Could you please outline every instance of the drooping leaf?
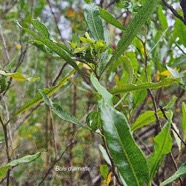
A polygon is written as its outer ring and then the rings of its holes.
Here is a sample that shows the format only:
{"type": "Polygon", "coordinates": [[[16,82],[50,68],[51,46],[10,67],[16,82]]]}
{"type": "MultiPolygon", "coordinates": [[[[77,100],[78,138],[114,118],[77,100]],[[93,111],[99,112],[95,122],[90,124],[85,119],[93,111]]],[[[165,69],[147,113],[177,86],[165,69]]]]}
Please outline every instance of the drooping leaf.
{"type": "Polygon", "coordinates": [[[81,122],[74,116],[70,113],[65,110],[59,105],[52,102],[42,90],[39,90],[39,92],[42,96],[44,101],[51,109],[51,110],[63,120],[79,125],[81,125],[81,122]]]}
{"type": "Polygon", "coordinates": [[[160,186],[164,186],[174,181],[175,181],[182,176],[186,174],[186,162],[184,162],[173,175],[161,183],[160,186]]]}
{"type": "MultiPolygon", "coordinates": [[[[65,47],[62,47],[58,44],[52,41],[45,37],[42,37],[36,34],[31,30],[23,27],[23,31],[24,30],[37,40],[41,42],[49,48],[54,52],[57,54],[68,63],[73,67],[81,74],[82,74],[82,73],[78,67],[78,66],[75,61],[71,58],[64,48],[65,47]]],[[[63,43],[62,46],[64,46],[63,43]]]]}
{"type": "MultiPolygon", "coordinates": [[[[65,85],[70,77],[75,73],[75,70],[72,70],[68,75],[60,79],[58,84],[55,86],[51,86],[53,87],[43,89],[43,91],[47,96],[51,96],[53,94],[59,89],[65,85]]],[[[37,93],[36,96],[28,101],[17,111],[16,112],[13,116],[12,118],[13,118],[19,114],[25,111],[34,106],[42,101],[42,97],[40,93],[37,93]]]]}
{"type": "Polygon", "coordinates": [[[149,176],[149,172],[146,159],[144,155],[134,140],[127,120],[125,116],[113,108],[111,100],[112,96],[105,88],[101,86],[97,79],[91,74],[91,79],[92,83],[100,95],[102,95],[102,98],[99,102],[99,106],[102,124],[103,126],[103,131],[109,151],[117,168],[119,173],[127,184],[131,186],[139,186],[144,185],[144,183],[148,181],[149,176]]]}
{"type": "Polygon", "coordinates": [[[36,19],[32,19],[31,22],[32,24],[42,36],[48,38],[49,40],[49,35],[50,37],[48,30],[44,24],[40,22],[36,19]]]}
{"type": "Polygon", "coordinates": [[[137,90],[144,89],[158,89],[162,87],[166,87],[171,85],[174,84],[178,83],[181,80],[179,79],[172,79],[168,78],[166,79],[165,79],[157,83],[150,83],[152,82],[147,83],[143,83],[136,85],[138,84],[127,84],[122,86],[116,87],[111,89],[110,91],[112,94],[125,93],[137,90]]]}
{"type": "Polygon", "coordinates": [[[84,16],[89,29],[92,36],[96,41],[101,40],[105,41],[104,36],[104,29],[102,21],[100,14],[99,9],[97,5],[93,3],[89,3],[91,4],[86,4],[85,7],[84,12],[84,16]]]}
{"type": "Polygon", "coordinates": [[[163,127],[161,131],[154,139],[154,152],[150,157],[148,160],[150,171],[150,178],[154,178],[153,177],[161,164],[165,154],[171,153],[170,152],[172,148],[172,138],[170,132],[171,126],[171,122],[167,122],[164,127],[163,127]]]}
{"type": "MultiPolygon", "coordinates": [[[[146,112],[140,115],[133,124],[131,128],[132,131],[134,131],[147,125],[151,124],[151,123],[156,121],[156,117],[155,116],[154,111],[146,111],[146,112]]],[[[164,118],[163,113],[160,111],[157,112],[159,118],[164,118]]],[[[170,117],[171,113],[170,112],[166,112],[166,116],[169,117],[170,117]]]]}
{"type": "Polygon", "coordinates": [[[142,7],[138,12],[138,13],[135,17],[129,24],[127,28],[123,34],[121,39],[118,44],[116,49],[112,57],[107,65],[107,67],[111,64],[115,62],[128,47],[131,43],[132,41],[139,31],[141,27],[147,20],[153,12],[156,7],[157,3],[158,5],[159,0],[148,0],[142,7]]]}
{"type": "Polygon", "coordinates": [[[0,168],[0,179],[2,179],[6,174],[9,168],[12,167],[18,166],[20,164],[25,163],[29,163],[34,161],[40,157],[42,152],[43,151],[40,151],[33,155],[28,155],[23,157],[19,159],[14,160],[5,165],[1,167],[0,168]]]}
{"type": "Polygon", "coordinates": [[[109,23],[117,28],[122,29],[120,30],[125,30],[124,26],[111,14],[106,10],[105,10],[101,8],[99,8],[100,14],[103,19],[109,23]]]}
{"type": "Polygon", "coordinates": [[[13,73],[8,73],[4,71],[0,70],[0,75],[2,75],[12,78],[17,81],[25,81],[26,80],[32,82],[39,80],[39,77],[31,77],[27,78],[20,73],[17,72],[13,73]]]}

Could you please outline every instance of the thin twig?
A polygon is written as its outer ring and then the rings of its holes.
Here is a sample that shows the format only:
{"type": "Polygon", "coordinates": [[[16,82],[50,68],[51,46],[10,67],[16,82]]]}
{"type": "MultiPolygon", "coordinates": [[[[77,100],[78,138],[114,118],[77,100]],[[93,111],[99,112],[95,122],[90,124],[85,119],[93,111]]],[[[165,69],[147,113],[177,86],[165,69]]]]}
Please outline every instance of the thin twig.
{"type": "Polygon", "coordinates": [[[184,24],[186,24],[186,20],[179,14],[178,13],[174,8],[172,8],[174,7],[169,4],[164,0],[162,0],[162,1],[167,8],[172,12],[174,16],[181,20],[184,24]]]}
{"type": "Polygon", "coordinates": [[[110,154],[107,146],[106,141],[104,136],[102,136],[103,144],[104,147],[110,160],[111,164],[111,168],[114,175],[116,179],[116,180],[120,186],[124,186],[123,185],[120,180],[117,173],[116,174],[114,162],[110,154]]]}
{"type": "Polygon", "coordinates": [[[61,32],[58,25],[58,21],[54,11],[53,12],[52,6],[49,0],[47,0],[48,6],[49,4],[51,14],[53,15],[56,26],[57,29],[60,35],[61,41],[63,38],[61,32]]]}
{"type": "MultiPolygon", "coordinates": [[[[180,135],[171,124],[171,127],[172,131],[176,132],[175,133],[184,145],[186,148],[186,142],[182,139],[180,135]]],[[[165,112],[162,106],[159,106],[160,109],[164,117],[167,121],[169,121],[168,117],[167,117],[165,112]]]]}
{"type": "Polygon", "coordinates": [[[46,178],[54,167],[57,162],[60,161],[63,156],[70,147],[76,143],[76,141],[72,141],[65,149],[61,154],[58,159],[55,160],[49,168],[48,170],[38,185],[38,186],[42,184],[44,182],[46,178]]]}

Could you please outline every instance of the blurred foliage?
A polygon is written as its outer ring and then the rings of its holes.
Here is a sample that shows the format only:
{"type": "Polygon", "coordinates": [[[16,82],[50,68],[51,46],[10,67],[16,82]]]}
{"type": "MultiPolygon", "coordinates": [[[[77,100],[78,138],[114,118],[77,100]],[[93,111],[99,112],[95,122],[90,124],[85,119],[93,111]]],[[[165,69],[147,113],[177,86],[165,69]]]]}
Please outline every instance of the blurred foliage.
{"type": "MultiPolygon", "coordinates": [[[[132,0],[128,1],[120,0],[113,1],[53,0],[0,0],[0,116],[1,120],[0,131],[0,162],[2,170],[0,174],[0,185],[107,185],[117,185],[113,169],[107,160],[108,156],[98,149],[101,143],[105,149],[102,131],[102,126],[100,110],[107,110],[96,104],[103,99],[107,92],[101,98],[99,89],[102,84],[112,95],[113,111],[115,119],[119,118],[115,109],[125,115],[128,127],[132,126],[133,134],[138,146],[148,158],[152,154],[149,162],[156,158],[163,163],[154,178],[152,185],[158,185],[176,172],[176,168],[186,161],[184,144],[179,145],[180,138],[174,139],[171,153],[164,157],[167,153],[160,152],[158,159],[154,150],[159,152],[157,139],[167,141],[162,136],[165,131],[170,132],[170,123],[167,124],[166,117],[174,123],[175,130],[179,133],[181,139],[185,140],[186,132],[185,84],[186,58],[186,39],[185,34],[186,26],[178,19],[172,15],[163,3],[159,3],[154,12],[137,32],[133,39],[130,34],[131,43],[121,55],[115,56],[115,62],[109,63],[118,50],[117,45],[127,33],[127,28],[147,1],[143,0],[132,0]],[[96,5],[94,10],[100,14],[97,24],[97,30],[102,25],[97,36],[88,24],[90,20],[87,6],[91,2],[97,3],[99,10],[96,5]],[[62,54],[61,56],[50,48],[51,42],[60,47],[77,65],[81,73],[76,72],[62,54]],[[82,123],[83,127],[70,123],[68,119],[71,114],[82,123]],[[92,88],[96,80],[91,81],[89,77],[92,71],[101,84],[97,84],[92,88]],[[41,152],[40,156],[26,161],[21,158],[31,154],[33,158],[37,152],[41,152]],[[35,40],[28,31],[32,31],[40,36],[41,42],[35,40]],[[83,171],[67,171],[71,168],[90,168],[83,171]],[[13,161],[21,159],[20,165],[7,165],[13,161]],[[50,44],[43,44],[42,39],[47,35],[50,44]],[[39,31],[45,29],[45,25],[48,30],[49,36],[45,32],[45,36],[39,31]],[[65,121],[58,117],[59,109],[62,118],[66,117],[65,121]],[[30,100],[33,101],[31,107],[26,107],[30,100]],[[38,25],[32,23],[35,19],[39,21],[38,25]],[[43,91],[43,96],[39,93],[38,89],[43,91]],[[99,94],[94,90],[98,87],[99,94]],[[56,165],[62,170],[57,171],[56,165]],[[48,104],[43,104],[42,99],[48,104]],[[51,108],[51,103],[56,106],[51,108]],[[43,22],[43,27],[39,24],[43,22]]],[[[173,5],[180,15],[183,15],[178,0],[172,0],[168,3],[173,5]]],[[[182,177],[178,182],[186,183],[186,178],[182,177]]],[[[176,178],[183,175],[178,169],[179,174],[176,178]]]]}

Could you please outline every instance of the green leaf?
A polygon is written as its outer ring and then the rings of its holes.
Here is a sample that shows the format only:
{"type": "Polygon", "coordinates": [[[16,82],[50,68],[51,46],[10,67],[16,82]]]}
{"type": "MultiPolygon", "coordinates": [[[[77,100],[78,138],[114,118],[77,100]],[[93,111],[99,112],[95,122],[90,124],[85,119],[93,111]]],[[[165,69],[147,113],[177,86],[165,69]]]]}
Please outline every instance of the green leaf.
{"type": "Polygon", "coordinates": [[[32,24],[42,36],[48,38],[49,40],[49,35],[50,37],[48,30],[45,25],[38,21],[39,20],[33,19],[31,21],[32,24]]]}
{"type": "Polygon", "coordinates": [[[31,77],[27,78],[21,74],[17,72],[13,73],[7,73],[4,71],[0,70],[0,75],[2,75],[12,78],[17,81],[25,81],[26,80],[32,82],[39,80],[39,77],[31,77]]]}
{"type": "Polygon", "coordinates": [[[100,117],[100,113],[97,111],[92,111],[91,114],[90,112],[86,118],[87,125],[94,131],[95,131],[100,128],[101,124],[100,117]]]}
{"type": "Polygon", "coordinates": [[[91,34],[94,39],[98,41],[99,40],[104,40],[102,41],[106,40],[104,38],[104,30],[102,20],[100,16],[100,14],[98,6],[95,5],[97,4],[92,3],[91,4],[87,4],[85,5],[84,14],[85,19],[91,34]]]}
{"type": "Polygon", "coordinates": [[[172,138],[170,133],[171,127],[171,122],[167,122],[161,131],[154,139],[154,152],[148,160],[150,171],[150,178],[152,179],[159,167],[163,159],[166,154],[170,153],[170,152],[172,148],[172,138]]]}
{"type": "Polygon", "coordinates": [[[65,110],[59,105],[52,102],[42,90],[39,90],[39,92],[42,96],[44,101],[51,109],[51,110],[63,120],[79,125],[81,125],[81,122],[74,116],[70,113],[65,110]]]}
{"type": "Polygon", "coordinates": [[[101,114],[101,118],[103,127],[104,135],[105,136],[107,145],[114,162],[119,172],[127,184],[131,186],[136,186],[136,185],[140,186],[145,184],[144,183],[148,181],[149,175],[148,169],[147,162],[145,157],[134,140],[128,123],[124,115],[116,110],[111,106],[101,101],[100,105],[99,106],[101,114]]]}
{"type": "Polygon", "coordinates": [[[48,39],[49,38],[42,37],[36,34],[32,31],[26,28],[23,28],[23,30],[24,30],[34,37],[37,40],[41,42],[49,48],[67,62],[73,67],[81,74],[82,74],[82,73],[78,67],[78,66],[75,61],[71,58],[64,48],[65,47],[59,47],[62,45],[58,46],[60,45],[56,43],[48,39]]]}
{"type": "Polygon", "coordinates": [[[90,78],[92,83],[95,88],[99,93],[107,104],[112,105],[112,94],[109,93],[99,82],[96,77],[92,74],[91,74],[90,78]]]}
{"type": "Polygon", "coordinates": [[[100,95],[102,95],[102,98],[99,102],[99,106],[102,124],[103,126],[103,131],[109,151],[118,170],[120,175],[121,175],[126,183],[131,186],[139,186],[144,185],[144,183],[148,181],[149,176],[149,172],[146,159],[144,155],[134,140],[127,120],[123,114],[114,109],[111,102],[112,96],[105,88],[101,86],[97,79],[91,74],[91,79],[92,83],[100,95]]]}
{"type": "MultiPolygon", "coordinates": [[[[42,90],[47,96],[51,96],[52,95],[59,89],[65,85],[70,77],[75,73],[75,70],[72,70],[67,76],[60,79],[58,84],[55,86],[49,87],[51,88],[46,88],[42,90]]],[[[14,115],[11,119],[18,115],[19,114],[25,111],[39,103],[43,100],[43,99],[40,93],[37,93],[35,97],[26,102],[14,115]]]]}
{"type": "Polygon", "coordinates": [[[106,10],[105,10],[101,8],[99,8],[100,14],[101,17],[106,21],[117,28],[122,29],[120,30],[125,30],[124,26],[111,14],[106,10]]]}
{"type": "Polygon", "coordinates": [[[141,27],[147,20],[153,12],[156,7],[157,3],[158,5],[159,0],[148,0],[138,12],[138,13],[133,20],[132,20],[123,34],[121,39],[118,44],[116,49],[112,57],[107,65],[107,67],[111,64],[115,62],[128,47],[131,43],[134,38],[138,33],[141,28],[141,27]]]}
{"type": "MultiPolygon", "coordinates": [[[[154,111],[146,111],[146,112],[142,114],[138,117],[134,123],[131,128],[132,131],[134,131],[147,125],[151,124],[151,123],[156,121],[156,119],[154,111]]],[[[164,118],[163,113],[160,111],[157,112],[159,118],[164,118]]],[[[169,119],[170,115],[173,115],[169,112],[165,112],[167,117],[168,117],[169,119]]]]}
{"type": "Polygon", "coordinates": [[[99,150],[100,150],[103,157],[106,162],[111,166],[111,162],[107,153],[105,149],[102,145],[99,144],[99,150]]]}
{"type": "Polygon", "coordinates": [[[146,89],[158,89],[164,87],[170,86],[170,85],[178,83],[181,80],[179,79],[172,79],[168,78],[161,81],[162,82],[154,83],[142,83],[137,85],[135,84],[127,84],[122,86],[116,87],[111,89],[110,91],[112,94],[125,93],[137,90],[146,89]]]}
{"type": "Polygon", "coordinates": [[[186,48],[186,35],[184,34],[182,34],[186,32],[186,28],[182,21],[181,21],[178,19],[174,20],[176,21],[174,25],[174,29],[173,33],[174,39],[175,41],[178,37],[179,39],[178,43],[181,44],[183,44],[186,48]]]}
{"type": "Polygon", "coordinates": [[[161,183],[160,186],[163,186],[168,184],[176,180],[182,176],[186,174],[186,162],[184,162],[174,174],[170,177],[161,183]]]}
{"type": "Polygon", "coordinates": [[[105,68],[105,67],[110,59],[111,57],[111,53],[110,55],[109,50],[108,50],[104,51],[104,52],[100,54],[100,57],[97,69],[97,73],[99,77],[103,72],[105,68]]]}
{"type": "Polygon", "coordinates": [[[41,156],[42,151],[40,151],[33,155],[28,155],[23,157],[19,159],[14,160],[7,164],[1,167],[0,168],[0,179],[2,179],[6,174],[9,168],[12,167],[18,166],[20,164],[25,163],[29,163],[36,160],[37,159],[41,156]]]}
{"type": "Polygon", "coordinates": [[[158,18],[159,18],[162,30],[166,30],[168,26],[167,19],[164,13],[163,12],[162,6],[159,6],[158,11],[158,18]]]}
{"type": "Polygon", "coordinates": [[[101,165],[100,168],[100,172],[104,179],[106,179],[108,174],[108,170],[109,172],[108,167],[107,165],[101,165]]]}
{"type": "Polygon", "coordinates": [[[182,106],[182,128],[184,139],[186,139],[186,105],[183,101],[182,106]]]}

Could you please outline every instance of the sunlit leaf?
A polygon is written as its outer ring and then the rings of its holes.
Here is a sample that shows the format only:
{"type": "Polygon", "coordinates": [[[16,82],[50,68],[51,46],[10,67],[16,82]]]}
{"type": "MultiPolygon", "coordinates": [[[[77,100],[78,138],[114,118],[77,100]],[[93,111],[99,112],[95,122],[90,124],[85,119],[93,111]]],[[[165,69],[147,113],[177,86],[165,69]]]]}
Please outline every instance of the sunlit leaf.
{"type": "Polygon", "coordinates": [[[143,83],[136,85],[138,84],[127,84],[122,86],[116,87],[110,90],[111,93],[115,94],[122,93],[126,93],[132,91],[143,89],[158,89],[164,87],[170,86],[170,85],[178,83],[181,80],[179,79],[172,79],[166,78],[168,79],[165,79],[157,83],[143,83]]]}
{"type": "Polygon", "coordinates": [[[17,81],[25,81],[26,80],[32,82],[39,80],[39,77],[31,77],[27,78],[20,73],[17,72],[13,73],[7,73],[4,71],[0,70],[0,75],[2,75],[12,78],[17,81]]]}
{"type": "MultiPolygon", "coordinates": [[[[139,116],[133,124],[131,128],[132,131],[134,131],[147,125],[151,124],[151,123],[156,121],[156,119],[154,111],[147,111],[145,112],[139,116]]],[[[159,118],[164,118],[163,113],[160,111],[157,112],[159,118]]],[[[167,117],[168,117],[172,114],[169,112],[165,112],[167,117]]]]}
{"type": "Polygon", "coordinates": [[[104,179],[106,180],[107,179],[108,171],[108,166],[106,165],[101,165],[100,168],[100,172],[104,179]]]}

